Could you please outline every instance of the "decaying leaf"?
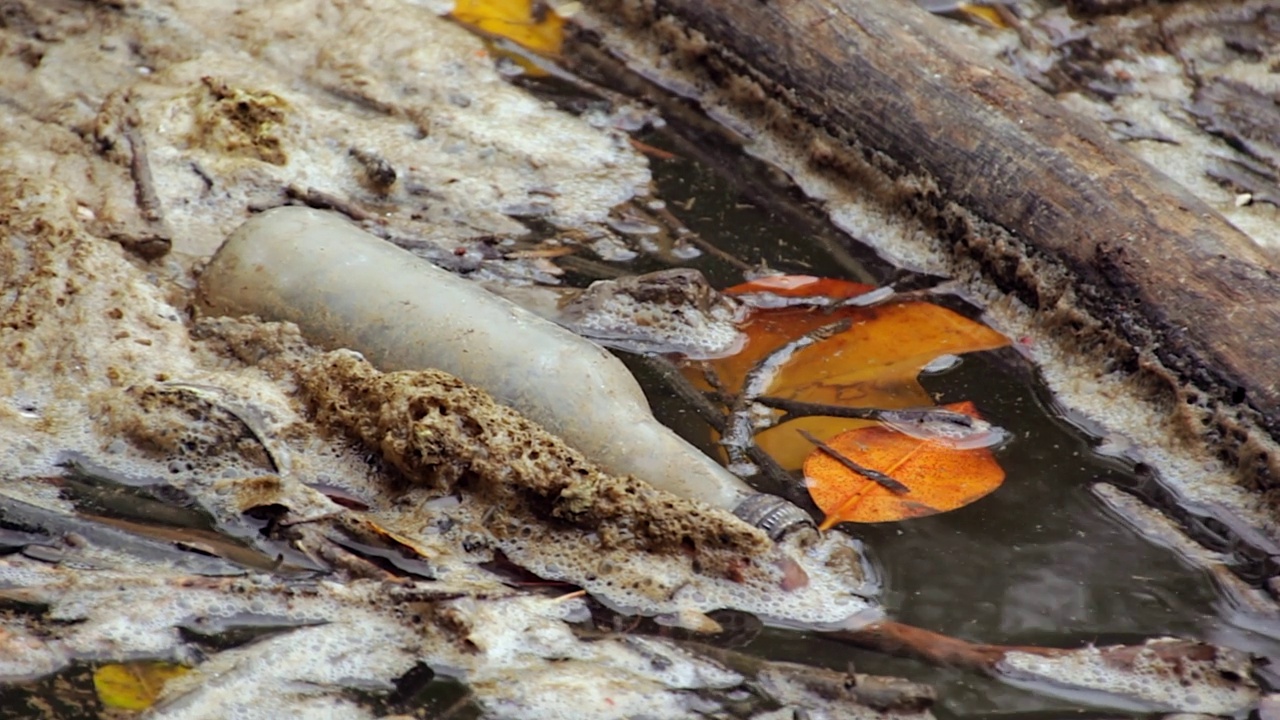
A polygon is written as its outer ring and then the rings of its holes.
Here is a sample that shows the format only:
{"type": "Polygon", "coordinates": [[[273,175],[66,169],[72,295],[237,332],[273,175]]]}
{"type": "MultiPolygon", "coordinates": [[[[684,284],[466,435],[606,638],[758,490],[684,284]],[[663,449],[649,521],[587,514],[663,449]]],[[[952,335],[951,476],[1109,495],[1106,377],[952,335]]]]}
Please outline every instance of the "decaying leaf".
{"type": "MultiPolygon", "coordinates": [[[[879,425],[848,431],[829,440],[827,446],[854,464],[885,474],[908,489],[897,491],[850,469],[826,449],[813,450],[804,464],[806,483],[814,501],[827,515],[821,527],[826,529],[840,522],[885,522],[930,515],[962,507],[990,493],[1003,482],[1005,474],[988,448],[962,448],[939,438],[921,438],[879,425]]],[[[960,402],[945,408],[977,418],[977,412],[971,402],[960,402]]]]}
{"type": "Polygon", "coordinates": [[[457,0],[451,16],[457,21],[490,35],[506,38],[530,50],[543,54],[554,55],[560,52],[563,39],[564,18],[546,3],[539,0],[457,0]]]}
{"type": "MultiPolygon", "coordinates": [[[[749,339],[740,353],[708,363],[723,388],[733,393],[739,390],[752,369],[789,342],[822,327],[847,319],[850,328],[799,350],[777,368],[764,394],[793,400],[851,407],[900,408],[931,406],[934,401],[916,379],[922,370],[939,356],[999,348],[1008,344],[1008,338],[988,327],[941,306],[918,300],[893,301],[867,306],[834,304],[870,292],[871,285],[807,276],[773,276],[728,289],[727,294],[748,298],[758,308],[743,328],[749,339]]],[[[797,430],[804,430],[823,440],[872,423],[862,420],[816,416],[795,419],[759,433],[754,440],[785,469],[799,469],[813,447],[797,430]]],[[[701,382],[701,376],[691,372],[692,380],[701,382]]]]}
{"type": "Polygon", "coordinates": [[[96,669],[93,676],[95,689],[101,702],[108,707],[130,710],[146,710],[155,703],[166,682],[189,672],[189,668],[172,663],[157,661],[140,661],[120,664],[107,664],[96,669]]]}

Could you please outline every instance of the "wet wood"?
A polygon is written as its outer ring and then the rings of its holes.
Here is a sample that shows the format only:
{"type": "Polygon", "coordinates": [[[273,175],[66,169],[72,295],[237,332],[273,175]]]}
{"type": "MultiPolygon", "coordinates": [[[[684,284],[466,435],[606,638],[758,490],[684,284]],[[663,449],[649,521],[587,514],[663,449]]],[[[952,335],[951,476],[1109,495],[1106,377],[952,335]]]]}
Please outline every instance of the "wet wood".
{"type": "Polygon", "coordinates": [[[997,286],[1018,296],[1083,345],[1137,375],[1164,398],[1193,408],[1184,427],[1241,469],[1241,476],[1267,490],[1277,485],[1276,461],[1250,435],[1280,437],[1280,357],[1268,339],[1280,325],[1280,277],[1267,256],[1213,209],[1109,139],[1097,125],[1066,112],[1040,90],[999,68],[981,66],[937,19],[906,2],[807,0],[660,0],[639,4],[602,0],[586,4],[627,20],[632,34],[647,34],[669,49],[673,67],[709,86],[735,91],[741,104],[786,137],[814,127],[821,133],[808,145],[812,164],[838,172],[867,162],[893,179],[892,200],[929,224],[959,256],[975,258],[997,286]]]}
{"type": "Polygon", "coordinates": [[[1252,661],[1246,653],[1195,641],[1170,638],[1152,639],[1140,644],[1083,647],[1075,649],[1034,646],[1016,646],[975,643],[890,620],[883,620],[860,629],[825,633],[824,637],[854,646],[894,656],[909,658],[941,667],[951,667],[1000,679],[1028,678],[1027,670],[1009,662],[1011,657],[1034,656],[1050,661],[1065,661],[1037,670],[1037,680],[1083,691],[1104,689],[1091,683],[1087,673],[1068,674],[1067,668],[1093,665],[1106,668],[1112,687],[1107,692],[1125,693],[1123,679],[1130,678],[1128,691],[1143,695],[1137,687],[1154,680],[1171,681],[1174,687],[1196,688],[1195,693],[1222,693],[1243,708],[1256,702],[1257,686],[1251,678],[1252,661]]]}

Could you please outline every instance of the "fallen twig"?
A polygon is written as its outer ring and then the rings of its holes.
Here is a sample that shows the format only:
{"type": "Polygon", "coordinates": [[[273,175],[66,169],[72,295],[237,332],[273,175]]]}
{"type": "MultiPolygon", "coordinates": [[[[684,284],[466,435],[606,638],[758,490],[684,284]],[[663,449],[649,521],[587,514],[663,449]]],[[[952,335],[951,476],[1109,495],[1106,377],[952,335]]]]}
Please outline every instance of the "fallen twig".
{"type": "Polygon", "coordinates": [[[851,703],[887,713],[919,713],[925,711],[934,704],[936,697],[932,687],[900,678],[856,673],[851,668],[846,672],[796,663],[768,660],[729,649],[692,641],[673,639],[681,647],[716,660],[742,674],[753,678],[764,695],[778,695],[777,684],[781,682],[810,691],[816,696],[838,702],[851,703]]]}
{"type": "MultiPolygon", "coordinates": [[[[815,666],[767,659],[711,644],[679,637],[663,636],[661,641],[674,645],[684,651],[719,663],[745,677],[745,684],[761,697],[781,705],[825,705],[827,709],[848,711],[854,708],[867,708],[896,717],[906,717],[925,712],[935,703],[936,695],[932,687],[900,678],[855,673],[852,668],[842,671],[815,666]]],[[[574,634],[584,640],[596,641],[627,635],[623,633],[575,627],[574,634]]],[[[639,630],[640,635],[651,635],[649,630],[639,630]]]]}
{"type": "Polygon", "coordinates": [[[135,184],[136,202],[144,218],[151,223],[157,223],[162,221],[161,205],[148,160],[144,138],[135,126],[130,122],[125,124],[124,134],[130,145],[130,173],[135,184]]]}
{"type": "Polygon", "coordinates": [[[1075,697],[1088,692],[1099,703],[1111,702],[1130,707],[1136,703],[1155,709],[1228,715],[1250,709],[1258,698],[1258,687],[1251,677],[1253,662],[1246,653],[1195,641],[1170,638],[1151,639],[1140,645],[1090,646],[1072,649],[1031,646],[1009,646],[974,643],[886,619],[859,629],[824,633],[825,637],[854,646],[886,654],[918,660],[934,665],[963,669],[1035,689],[1043,694],[1075,697]]]}
{"type": "Polygon", "coordinates": [[[820,403],[813,403],[772,396],[757,396],[754,401],[760,404],[784,411],[784,415],[775,422],[781,423],[796,418],[815,416],[821,416],[860,419],[882,422],[928,422],[949,423],[966,427],[973,427],[973,418],[965,414],[938,408],[916,408],[894,409],[843,406],[820,403]]]}
{"type": "Polygon", "coordinates": [[[848,318],[820,327],[776,349],[757,362],[746,374],[741,391],[732,404],[729,419],[720,441],[734,464],[746,461],[746,451],[753,443],[753,437],[756,429],[751,413],[751,407],[755,400],[765,392],[774,372],[800,350],[848,329],[851,322],[848,318]]]}
{"type": "Polygon", "coordinates": [[[144,137],[137,129],[139,121],[135,113],[124,122],[123,133],[130,147],[129,169],[135,188],[135,202],[148,229],[140,232],[133,229],[116,229],[108,234],[110,238],[145,259],[152,260],[166,255],[172,247],[172,239],[163,218],[161,205],[149,164],[144,137]]]}
{"type": "MultiPolygon", "coordinates": [[[[639,356],[641,361],[658,376],[660,380],[690,406],[701,420],[723,437],[727,423],[726,414],[690,383],[670,360],[660,356],[639,356]]],[[[756,466],[760,473],[773,487],[758,488],[781,496],[800,507],[811,507],[811,501],[806,492],[794,481],[793,477],[753,441],[745,449],[746,459],[756,466]]],[[[713,384],[719,384],[717,378],[713,384]]]]}
{"type": "Polygon", "coordinates": [[[846,468],[875,482],[894,493],[901,494],[906,494],[910,492],[910,488],[904,484],[888,475],[858,464],[810,433],[802,429],[797,429],[799,434],[823,452],[827,454],[846,468]]]}
{"type": "Polygon", "coordinates": [[[315,209],[336,211],[357,222],[378,219],[373,215],[367,212],[348,200],[312,187],[302,187],[298,185],[288,185],[285,191],[287,197],[300,202],[315,209]]]}
{"type": "Polygon", "coordinates": [[[753,269],[752,265],[732,254],[720,248],[691,230],[665,206],[653,210],[654,215],[666,225],[675,235],[677,239],[687,241],[695,245],[703,251],[745,273],[753,269]]]}

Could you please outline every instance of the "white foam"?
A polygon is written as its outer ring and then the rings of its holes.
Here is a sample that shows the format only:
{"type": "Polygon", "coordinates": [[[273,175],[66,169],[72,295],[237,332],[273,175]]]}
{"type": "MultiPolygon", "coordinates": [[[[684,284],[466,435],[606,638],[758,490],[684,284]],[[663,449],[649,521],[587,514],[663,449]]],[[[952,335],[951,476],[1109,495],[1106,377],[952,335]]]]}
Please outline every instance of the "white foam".
{"type": "Polygon", "coordinates": [[[1223,680],[1223,674],[1239,678],[1249,678],[1248,656],[1237,651],[1217,649],[1212,659],[1193,659],[1192,653],[1175,651],[1176,657],[1164,658],[1157,651],[1162,647],[1186,642],[1171,638],[1149,640],[1128,662],[1117,662],[1114,648],[1089,647],[1052,657],[1022,652],[1007,652],[997,666],[1002,677],[1012,683],[1090,704],[1129,710],[1198,712],[1213,715],[1229,715],[1250,709],[1257,700],[1258,689],[1249,682],[1223,680]]]}

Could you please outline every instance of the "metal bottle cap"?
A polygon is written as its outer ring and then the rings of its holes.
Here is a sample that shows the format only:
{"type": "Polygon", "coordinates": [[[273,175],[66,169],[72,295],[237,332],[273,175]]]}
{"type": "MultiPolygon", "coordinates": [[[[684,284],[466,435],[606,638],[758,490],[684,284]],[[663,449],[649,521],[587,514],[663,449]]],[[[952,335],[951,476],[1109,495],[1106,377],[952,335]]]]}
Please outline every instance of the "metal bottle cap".
{"type": "Polygon", "coordinates": [[[765,493],[757,493],[747,497],[733,509],[733,513],[742,520],[764,531],[772,539],[776,541],[795,531],[805,528],[816,531],[816,526],[808,513],[799,507],[781,497],[765,493]]]}

